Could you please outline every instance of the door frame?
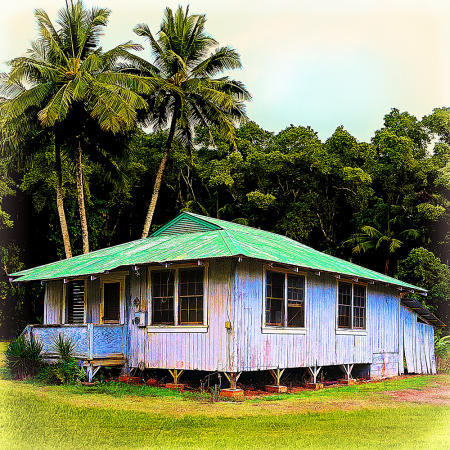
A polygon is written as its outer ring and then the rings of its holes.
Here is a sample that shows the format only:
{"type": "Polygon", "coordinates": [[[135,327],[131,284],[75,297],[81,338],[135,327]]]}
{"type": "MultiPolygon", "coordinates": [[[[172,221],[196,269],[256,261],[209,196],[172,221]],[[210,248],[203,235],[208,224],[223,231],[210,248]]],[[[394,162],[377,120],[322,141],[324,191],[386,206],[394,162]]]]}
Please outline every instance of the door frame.
{"type": "MultiPolygon", "coordinates": [[[[100,305],[100,324],[105,324],[104,319],[104,287],[105,283],[120,283],[119,306],[120,315],[118,324],[124,324],[125,314],[125,279],[126,275],[116,274],[109,274],[107,275],[102,275],[100,279],[101,292],[100,305]]],[[[109,322],[109,321],[105,323],[116,323],[114,322],[109,322]]]]}

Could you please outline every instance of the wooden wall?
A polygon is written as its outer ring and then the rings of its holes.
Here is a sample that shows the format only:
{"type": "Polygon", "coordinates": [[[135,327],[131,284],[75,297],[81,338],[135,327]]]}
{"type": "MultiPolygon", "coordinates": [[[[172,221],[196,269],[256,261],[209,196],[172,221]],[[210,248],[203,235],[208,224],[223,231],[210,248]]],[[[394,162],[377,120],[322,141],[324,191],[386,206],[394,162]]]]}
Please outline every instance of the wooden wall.
{"type": "MultiPolygon", "coordinates": [[[[263,299],[263,264],[256,261],[246,261],[238,264],[237,277],[235,327],[239,330],[236,339],[237,367],[240,371],[263,370],[280,367],[296,367],[338,365],[348,363],[372,363],[372,330],[380,320],[384,323],[388,320],[379,309],[379,299],[387,294],[382,290],[375,290],[369,286],[367,320],[367,332],[363,332],[358,335],[350,334],[336,334],[336,303],[337,283],[335,278],[326,274],[318,276],[311,273],[307,273],[307,288],[305,310],[305,318],[306,334],[267,334],[262,331],[263,299]]],[[[378,345],[390,348],[391,338],[379,339],[378,345]]],[[[397,318],[389,319],[394,332],[397,325],[397,318]]],[[[391,300],[390,307],[394,306],[396,300],[391,300]]]]}
{"type": "Polygon", "coordinates": [[[142,270],[139,277],[133,274],[129,279],[129,294],[127,294],[129,360],[131,367],[190,369],[188,370],[227,371],[234,370],[233,350],[234,334],[233,330],[229,333],[225,328],[225,323],[233,313],[233,299],[234,261],[229,259],[220,261],[210,261],[208,271],[208,285],[207,289],[208,307],[208,331],[204,333],[194,332],[151,332],[134,324],[134,299],[139,298],[141,302],[140,308],[146,308],[149,293],[147,286],[146,271],[142,270]]]}
{"type": "Polygon", "coordinates": [[[413,373],[436,373],[436,368],[434,350],[434,328],[430,325],[418,321],[417,314],[402,305],[400,311],[400,323],[402,326],[402,332],[400,338],[402,345],[400,352],[400,358],[402,362],[401,366],[402,372],[413,373]],[[403,367],[403,361],[405,361],[405,367],[403,367]]]}
{"type": "Polygon", "coordinates": [[[63,285],[62,281],[52,281],[46,283],[45,293],[44,298],[44,318],[43,320],[45,325],[55,324],[59,324],[63,323],[64,314],[63,309],[63,285]]]}
{"type": "MultiPolygon", "coordinates": [[[[215,371],[250,371],[277,368],[355,364],[370,364],[370,373],[372,377],[396,375],[405,371],[412,373],[435,373],[434,347],[433,343],[434,333],[432,326],[418,322],[416,314],[400,304],[399,290],[377,284],[368,286],[367,305],[367,331],[357,334],[340,334],[336,332],[336,309],[337,281],[333,276],[325,274],[318,275],[307,273],[306,314],[306,334],[290,334],[286,333],[270,334],[263,332],[263,264],[257,261],[224,259],[209,261],[207,294],[208,308],[208,332],[180,332],[148,331],[146,327],[139,327],[134,322],[136,310],[146,310],[149,297],[147,270],[141,269],[139,276],[134,273],[126,277],[125,333],[124,340],[130,367],[162,368],[215,371]],[[231,322],[231,331],[224,328],[227,321],[231,322]],[[136,297],[140,304],[135,306],[136,297]]],[[[46,282],[44,313],[44,324],[62,324],[62,300],[63,286],[62,281],[46,282]]],[[[100,280],[92,281],[87,281],[86,308],[86,323],[100,323],[100,280]]]]}

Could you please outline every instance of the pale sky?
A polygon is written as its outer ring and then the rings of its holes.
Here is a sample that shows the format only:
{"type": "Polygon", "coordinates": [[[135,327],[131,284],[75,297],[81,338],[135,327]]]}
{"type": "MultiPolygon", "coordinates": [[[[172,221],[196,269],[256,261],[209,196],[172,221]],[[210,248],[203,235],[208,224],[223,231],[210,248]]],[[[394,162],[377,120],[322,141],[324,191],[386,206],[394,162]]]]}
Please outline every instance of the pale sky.
{"type": "MultiPolygon", "coordinates": [[[[110,22],[102,43],[105,49],[131,39],[147,45],[131,31],[137,23],[146,22],[156,33],[165,6],[190,5],[191,13],[204,13],[207,17],[207,31],[223,45],[233,46],[240,53],[243,65],[241,70],[232,72],[233,77],[244,82],[254,97],[248,105],[248,116],[267,130],[279,131],[290,125],[311,125],[324,140],[341,124],[359,140],[368,140],[381,125],[383,116],[394,106],[420,117],[431,112],[434,107],[450,106],[450,0],[281,0],[277,1],[257,0],[220,0],[163,1],[153,0],[84,0],[87,6],[103,6],[111,9],[110,22]]],[[[7,67],[4,62],[23,53],[37,34],[33,12],[35,8],[44,8],[53,20],[59,8],[64,5],[64,0],[4,0],[0,20],[0,70],[5,71],[7,67]]],[[[140,54],[149,59],[150,53],[146,50],[140,54]]]]}

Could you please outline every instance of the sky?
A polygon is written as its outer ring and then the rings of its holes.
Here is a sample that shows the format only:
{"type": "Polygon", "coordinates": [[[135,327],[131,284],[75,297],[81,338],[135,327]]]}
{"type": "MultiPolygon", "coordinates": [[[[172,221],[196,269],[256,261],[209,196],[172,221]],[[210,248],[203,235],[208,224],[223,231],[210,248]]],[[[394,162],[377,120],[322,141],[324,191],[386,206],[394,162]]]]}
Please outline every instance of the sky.
{"type": "MultiPolygon", "coordinates": [[[[291,124],[310,126],[318,132],[321,139],[326,140],[338,126],[342,125],[359,140],[369,140],[382,125],[383,117],[393,106],[421,118],[434,108],[450,105],[450,0],[280,0],[276,1],[258,0],[193,0],[189,1],[127,0],[84,0],[85,5],[108,7],[113,11],[101,45],[106,49],[129,40],[147,44],[132,32],[134,25],[144,22],[156,33],[165,7],[190,6],[190,12],[207,14],[206,31],[222,44],[233,47],[240,53],[243,67],[229,74],[244,82],[254,98],[247,107],[249,117],[267,130],[278,132],[291,124]]],[[[23,54],[37,34],[33,9],[44,8],[53,20],[59,8],[64,5],[64,0],[17,0],[3,2],[0,20],[0,71],[7,71],[6,61],[23,54]]],[[[151,58],[147,45],[141,56],[151,58]]]]}

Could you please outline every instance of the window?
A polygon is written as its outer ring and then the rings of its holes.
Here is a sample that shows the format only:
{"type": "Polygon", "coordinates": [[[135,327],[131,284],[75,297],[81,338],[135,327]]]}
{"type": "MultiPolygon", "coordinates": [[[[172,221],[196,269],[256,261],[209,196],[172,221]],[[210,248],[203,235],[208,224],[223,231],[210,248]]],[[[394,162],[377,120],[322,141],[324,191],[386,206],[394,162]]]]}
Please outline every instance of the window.
{"type": "Polygon", "coordinates": [[[151,305],[152,317],[151,321],[152,325],[204,325],[204,268],[183,268],[171,270],[151,270],[151,305]]]}
{"type": "Polygon", "coordinates": [[[171,270],[167,270],[163,271],[152,271],[152,324],[159,324],[174,325],[174,280],[175,272],[171,270]]]}
{"type": "Polygon", "coordinates": [[[265,326],[278,327],[305,328],[305,276],[272,271],[267,271],[266,274],[265,326]]]}
{"type": "Polygon", "coordinates": [[[193,324],[197,325],[203,323],[203,269],[181,269],[179,273],[179,324],[193,324]]]}
{"type": "Polygon", "coordinates": [[[120,306],[121,282],[105,282],[103,285],[103,305],[104,303],[103,311],[104,309],[103,322],[106,323],[120,323],[120,306]]]}
{"type": "Polygon", "coordinates": [[[68,324],[80,324],[84,323],[85,300],[84,299],[84,280],[77,280],[73,281],[70,281],[66,286],[67,321],[68,324]]]}
{"type": "Polygon", "coordinates": [[[364,286],[347,282],[339,282],[338,291],[338,319],[337,317],[338,328],[357,329],[366,329],[366,287],[364,286]]]}

